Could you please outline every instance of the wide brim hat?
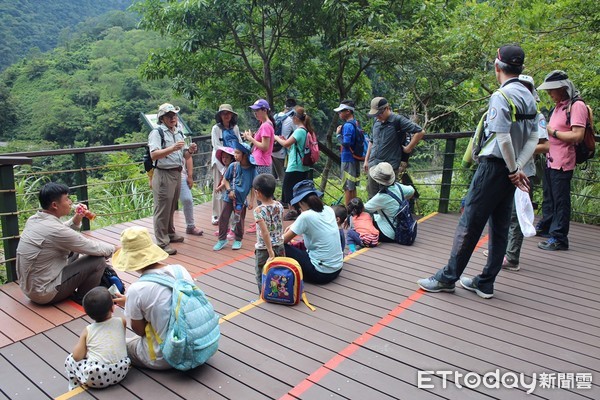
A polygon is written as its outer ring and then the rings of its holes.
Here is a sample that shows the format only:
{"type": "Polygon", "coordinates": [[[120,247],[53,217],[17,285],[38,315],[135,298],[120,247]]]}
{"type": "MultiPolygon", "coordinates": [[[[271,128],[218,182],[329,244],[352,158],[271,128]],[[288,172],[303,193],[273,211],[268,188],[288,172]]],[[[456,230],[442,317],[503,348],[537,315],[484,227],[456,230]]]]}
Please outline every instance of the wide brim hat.
{"type": "Polygon", "coordinates": [[[290,202],[291,205],[295,205],[304,199],[308,195],[314,193],[319,197],[323,197],[323,193],[315,188],[313,180],[304,180],[295,184],[293,188],[293,197],[290,202]]]}
{"type": "Polygon", "coordinates": [[[231,105],[229,104],[221,104],[219,107],[219,108],[215,115],[215,119],[218,120],[221,112],[226,111],[231,113],[235,116],[237,117],[238,115],[233,109],[231,105]]]}
{"type": "Polygon", "coordinates": [[[385,108],[389,104],[387,100],[383,97],[376,97],[372,99],[369,112],[367,117],[375,117],[382,113],[385,108]]]}
{"type": "Polygon", "coordinates": [[[169,103],[163,103],[159,108],[157,114],[157,118],[159,121],[161,117],[170,112],[173,112],[177,114],[179,113],[180,109],[179,107],[176,107],[169,103]]]}
{"type": "Polygon", "coordinates": [[[120,239],[122,247],[115,252],[112,258],[112,266],[117,270],[127,272],[140,270],[148,266],[166,259],[169,255],[162,249],[153,242],[148,231],[145,227],[135,227],[126,228],[122,233],[120,239]]]}
{"type": "Polygon", "coordinates": [[[563,87],[569,87],[569,79],[567,74],[563,71],[559,70],[555,70],[550,73],[545,77],[544,82],[536,90],[544,90],[557,89],[563,87]]]}
{"type": "Polygon", "coordinates": [[[217,148],[216,153],[216,157],[220,162],[223,153],[225,153],[229,154],[233,156],[234,154],[234,149],[230,147],[225,147],[221,146],[217,148]]]}
{"type": "Polygon", "coordinates": [[[235,142],[235,146],[234,149],[242,152],[249,155],[251,152],[251,148],[249,144],[245,143],[235,142]]]}
{"type": "Polygon", "coordinates": [[[390,163],[385,162],[381,162],[372,168],[369,168],[369,174],[371,178],[381,185],[386,186],[390,186],[394,184],[396,179],[396,175],[394,170],[390,163]]]}

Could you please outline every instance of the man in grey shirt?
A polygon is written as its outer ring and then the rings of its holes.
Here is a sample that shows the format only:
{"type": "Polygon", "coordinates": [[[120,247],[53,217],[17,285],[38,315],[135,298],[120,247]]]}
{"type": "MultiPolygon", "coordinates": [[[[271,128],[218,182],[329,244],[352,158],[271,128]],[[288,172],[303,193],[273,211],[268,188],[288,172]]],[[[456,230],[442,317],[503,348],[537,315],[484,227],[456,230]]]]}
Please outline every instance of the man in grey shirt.
{"type": "Polygon", "coordinates": [[[396,176],[398,181],[402,171],[401,166],[401,161],[403,153],[411,153],[413,149],[425,134],[424,130],[418,125],[401,115],[392,112],[391,107],[386,99],[382,97],[376,97],[371,102],[371,106],[368,116],[376,119],[372,129],[372,133],[371,142],[368,148],[364,163],[364,168],[368,178],[368,182],[367,187],[369,199],[373,197],[379,190],[379,184],[372,179],[368,173],[369,168],[372,168],[382,162],[388,162],[396,172],[396,176]],[[411,139],[409,145],[404,145],[407,135],[411,135],[411,139]]]}
{"type": "Polygon", "coordinates": [[[80,302],[87,292],[100,284],[101,278],[107,266],[106,259],[116,250],[113,245],[89,239],[78,232],[84,214],[78,214],[64,223],[59,219],[70,214],[72,203],[69,197],[69,189],[65,184],[49,183],[42,187],[39,193],[39,199],[42,210],[29,218],[21,235],[17,249],[16,264],[19,284],[25,295],[34,302],[40,304],[52,304],[72,296],[74,300],[80,302]]]}
{"type": "Polygon", "coordinates": [[[158,246],[170,255],[176,254],[177,250],[171,247],[169,243],[179,243],[184,241],[183,237],[175,233],[174,220],[174,213],[177,208],[179,197],[181,181],[181,172],[185,162],[197,149],[197,145],[192,143],[186,148],[184,133],[179,129],[178,118],[179,108],[168,103],[160,105],[157,115],[160,126],[149,133],[148,145],[152,160],[156,162],[152,179],[152,188],[154,203],[153,219],[155,236],[158,246]]]}
{"type": "Polygon", "coordinates": [[[495,75],[501,87],[490,98],[484,133],[484,143],[479,154],[479,165],[472,180],[465,202],[465,207],[456,229],[453,246],[447,264],[431,277],[418,280],[418,285],[424,290],[430,292],[455,292],[455,282],[460,280],[461,286],[485,299],[493,297],[495,280],[500,270],[507,247],[508,232],[515,188],[529,192],[529,181],[522,169],[531,158],[538,142],[538,136],[534,121],[537,115],[536,103],[530,91],[520,82],[518,78],[523,69],[525,54],[519,45],[506,45],[498,49],[495,65],[495,75]],[[471,278],[461,276],[489,219],[490,239],[486,264],[481,274],[471,278]],[[511,112],[514,106],[516,113],[511,112]]]}

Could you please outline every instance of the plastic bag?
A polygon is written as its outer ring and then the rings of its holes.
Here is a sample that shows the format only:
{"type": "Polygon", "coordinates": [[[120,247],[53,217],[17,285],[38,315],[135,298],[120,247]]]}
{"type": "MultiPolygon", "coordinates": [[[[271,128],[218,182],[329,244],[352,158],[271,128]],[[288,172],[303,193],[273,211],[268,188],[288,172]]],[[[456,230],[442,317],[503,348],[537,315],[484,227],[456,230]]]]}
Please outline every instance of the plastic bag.
{"type": "Polygon", "coordinates": [[[520,227],[522,232],[525,237],[531,237],[535,236],[536,232],[535,226],[533,225],[534,217],[534,212],[531,200],[528,193],[521,190],[517,189],[514,196],[514,204],[516,211],[520,227]]]}

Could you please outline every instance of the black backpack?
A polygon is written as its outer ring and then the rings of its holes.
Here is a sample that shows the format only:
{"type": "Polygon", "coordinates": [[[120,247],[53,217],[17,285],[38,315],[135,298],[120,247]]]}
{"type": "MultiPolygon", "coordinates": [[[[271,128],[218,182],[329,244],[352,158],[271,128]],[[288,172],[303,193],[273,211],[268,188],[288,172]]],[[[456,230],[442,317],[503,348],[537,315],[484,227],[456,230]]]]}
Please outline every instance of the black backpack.
{"type": "MultiPolygon", "coordinates": [[[[146,147],[146,152],[143,157],[143,164],[145,172],[149,172],[150,171],[156,167],[156,161],[153,161],[150,154],[149,147],[146,147]]],[[[165,147],[164,133],[161,127],[157,127],[157,129],[161,138],[161,148],[165,147]]]]}
{"type": "Polygon", "coordinates": [[[394,241],[397,243],[404,245],[412,245],[416,239],[417,233],[417,224],[412,215],[410,209],[409,201],[405,199],[401,187],[400,189],[401,199],[387,188],[385,188],[379,193],[386,193],[396,200],[399,204],[399,210],[394,218],[394,224],[382,210],[381,213],[392,227],[394,227],[395,234],[394,241]]]}

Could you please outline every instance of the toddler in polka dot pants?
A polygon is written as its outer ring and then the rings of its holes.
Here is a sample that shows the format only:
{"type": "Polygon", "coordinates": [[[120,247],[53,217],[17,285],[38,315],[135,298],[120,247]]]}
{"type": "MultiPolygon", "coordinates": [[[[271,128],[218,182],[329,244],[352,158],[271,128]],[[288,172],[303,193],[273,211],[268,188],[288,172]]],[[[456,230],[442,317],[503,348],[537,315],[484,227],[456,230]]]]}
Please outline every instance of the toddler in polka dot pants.
{"type": "Polygon", "coordinates": [[[127,354],[125,337],[126,325],[125,319],[112,316],[114,307],[112,297],[108,290],[104,287],[96,287],[86,294],[83,299],[83,307],[86,312],[95,322],[85,327],[72,353],[67,357],[65,364],[70,390],[82,385],[94,388],[101,388],[116,384],[125,378],[130,366],[130,360],[127,354]]]}

